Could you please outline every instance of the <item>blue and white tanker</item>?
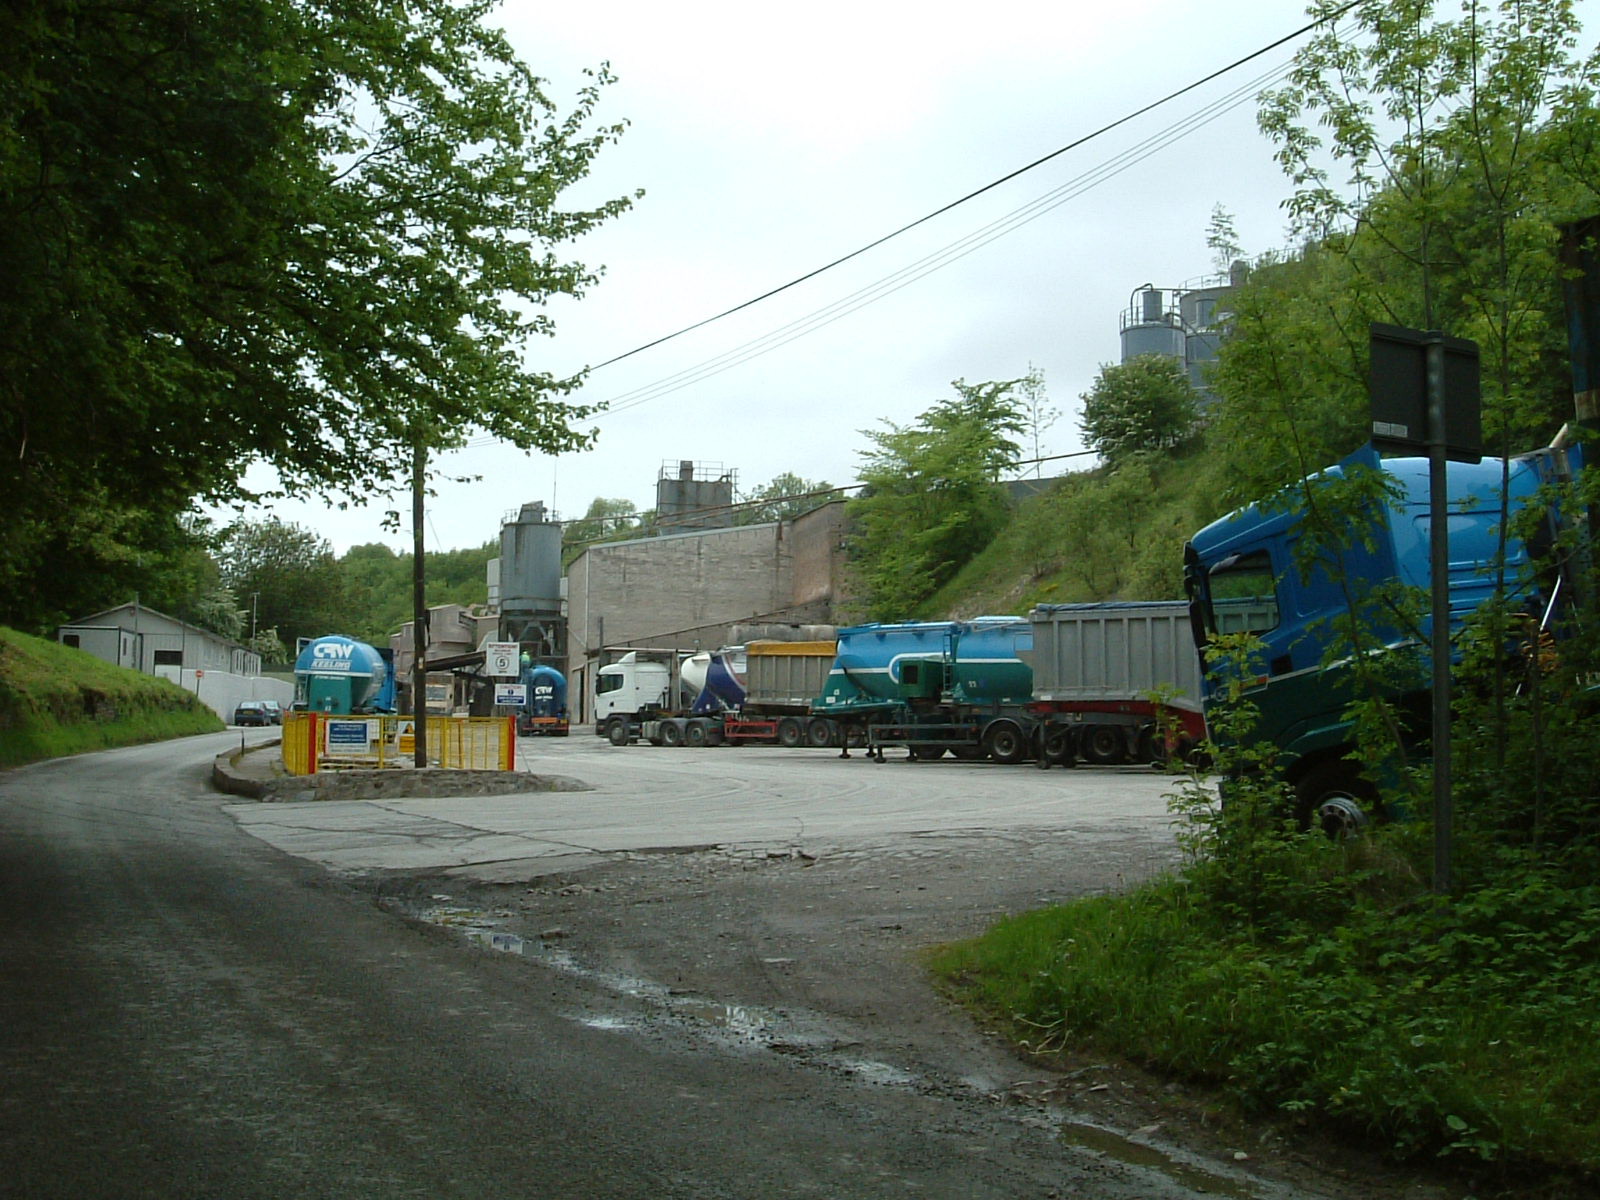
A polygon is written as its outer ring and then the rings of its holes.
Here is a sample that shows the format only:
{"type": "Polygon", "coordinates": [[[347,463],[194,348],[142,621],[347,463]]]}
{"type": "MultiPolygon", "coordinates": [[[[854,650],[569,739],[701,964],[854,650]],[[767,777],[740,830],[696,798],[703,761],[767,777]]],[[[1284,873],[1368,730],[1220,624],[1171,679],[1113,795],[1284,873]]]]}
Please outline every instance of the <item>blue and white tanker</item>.
{"type": "Polygon", "coordinates": [[[314,639],[304,644],[295,662],[295,709],[345,715],[394,712],[395,708],[395,681],[392,652],[343,635],[330,635],[314,639]]]}
{"type": "Polygon", "coordinates": [[[527,702],[518,718],[518,733],[525,736],[568,736],[570,727],[567,697],[567,683],[561,672],[547,664],[533,664],[525,654],[519,680],[527,688],[527,702]]]}

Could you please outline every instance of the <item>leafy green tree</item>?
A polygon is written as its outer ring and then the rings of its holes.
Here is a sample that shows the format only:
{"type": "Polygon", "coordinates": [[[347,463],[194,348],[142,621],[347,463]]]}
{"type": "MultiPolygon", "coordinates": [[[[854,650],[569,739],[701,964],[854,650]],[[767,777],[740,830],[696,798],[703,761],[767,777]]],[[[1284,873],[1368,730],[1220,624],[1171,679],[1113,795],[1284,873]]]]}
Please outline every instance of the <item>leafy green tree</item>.
{"type": "Polygon", "coordinates": [[[807,480],[794,473],[784,472],[741,498],[742,507],[735,514],[736,523],[741,525],[790,520],[832,499],[839,499],[839,494],[829,482],[807,480]]]}
{"type": "Polygon", "coordinates": [[[1214,205],[1207,229],[1206,243],[1213,253],[1212,267],[1219,273],[1228,273],[1234,264],[1244,256],[1244,250],[1238,236],[1234,216],[1221,203],[1214,205]]]}
{"type": "MultiPolygon", "coordinates": [[[[1340,256],[1346,291],[1324,293],[1335,306],[1326,319],[1364,353],[1368,321],[1378,320],[1472,338],[1483,351],[1484,430],[1490,446],[1504,452],[1546,434],[1571,406],[1550,383],[1563,355],[1555,221],[1581,213],[1594,192],[1586,177],[1595,163],[1574,152],[1576,131],[1594,126],[1593,67],[1574,58],[1578,22],[1571,5],[1555,0],[1512,5],[1452,4],[1441,14],[1432,0],[1362,4],[1348,14],[1366,36],[1334,36],[1331,23],[1297,55],[1296,69],[1284,86],[1266,95],[1259,119],[1295,189],[1287,206],[1303,232],[1326,254],[1340,256]],[[1553,112],[1549,98],[1565,99],[1553,112]]],[[[1331,14],[1334,4],[1318,3],[1316,11],[1331,14]]]]}
{"type": "Polygon", "coordinates": [[[573,428],[590,410],[560,400],[578,383],[530,367],[529,343],[552,332],[549,300],[584,294],[596,274],[556,249],[628,207],[626,196],[568,208],[558,202],[621,128],[592,120],[609,73],[599,69],[564,116],[487,18],[490,0],[421,0],[131,0],[125,4],[23,0],[9,7],[0,56],[0,415],[0,619],[36,615],[27,591],[70,561],[76,570],[141,553],[138,525],[172,520],[194,500],[241,497],[243,468],[254,459],[275,467],[284,492],[380,497],[410,470],[414,445],[445,449],[482,430],[520,446],[555,452],[588,445],[592,435],[573,428]]]}
{"type": "Polygon", "coordinates": [[[959,379],[953,383],[956,394],[927,409],[914,425],[862,431],[874,448],[863,452],[862,491],[847,507],[855,526],[851,550],[863,606],[871,620],[904,620],[1005,525],[1009,505],[998,478],[1016,461],[1025,429],[1016,380],[971,384],[959,379]]]}
{"type": "Polygon", "coordinates": [[[640,514],[632,501],[619,498],[594,497],[583,518],[565,523],[562,538],[563,566],[568,565],[591,543],[633,536],[640,524],[640,514]]]}
{"type": "Polygon", "coordinates": [[[223,580],[233,593],[254,607],[257,627],[276,630],[291,649],[298,638],[350,632],[351,611],[339,566],[328,541],[315,533],[274,517],[262,522],[237,522],[222,532],[217,553],[223,580]]]}
{"type": "Polygon", "coordinates": [[[253,633],[249,628],[249,613],[240,608],[237,598],[230,588],[219,583],[206,591],[195,596],[179,610],[186,620],[235,641],[243,641],[253,633]]]}
{"type": "Polygon", "coordinates": [[[1117,464],[1135,453],[1173,448],[1191,437],[1197,417],[1196,397],[1182,362],[1165,355],[1145,353],[1123,363],[1103,365],[1090,391],[1082,395],[1083,409],[1080,424],[1086,443],[1109,464],[1117,464]]]}
{"type": "Polygon", "coordinates": [[[1023,421],[1033,457],[1035,478],[1042,477],[1041,448],[1043,434],[1054,425],[1061,415],[1060,409],[1051,405],[1045,383],[1043,371],[1030,364],[1028,372],[1019,383],[1023,421]]]}

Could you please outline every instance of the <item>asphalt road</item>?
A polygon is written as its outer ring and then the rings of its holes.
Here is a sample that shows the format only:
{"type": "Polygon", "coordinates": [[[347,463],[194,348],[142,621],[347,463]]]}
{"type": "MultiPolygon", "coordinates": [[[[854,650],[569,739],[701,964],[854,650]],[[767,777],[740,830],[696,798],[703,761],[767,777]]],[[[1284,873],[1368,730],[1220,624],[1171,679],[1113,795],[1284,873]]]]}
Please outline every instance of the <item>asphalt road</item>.
{"type": "MultiPolygon", "coordinates": [[[[533,767],[590,781],[592,792],[357,805],[239,805],[207,788],[210,757],[239,739],[238,732],[51,762],[0,776],[0,1195],[36,1197],[1145,1197],[1324,1195],[1161,1154],[1142,1158],[1070,1137],[1044,1108],[1001,1102],[1028,1072],[914,987],[905,947],[874,940],[914,927],[882,922],[801,962],[824,992],[849,991],[837,976],[897,972],[908,1013],[932,1022],[921,1045],[931,1054],[954,1041],[983,1065],[946,1077],[888,1064],[834,1035],[829,1055],[807,1053],[803,1040],[727,1035],[748,1017],[730,994],[683,1013],[684,988],[570,966],[583,953],[626,952],[640,968],[672,961],[705,987],[735,987],[736,974],[711,962],[715,946],[777,930],[756,891],[714,891],[716,872],[747,888],[753,863],[787,868],[774,882],[796,913],[825,909],[824,880],[837,908],[911,870],[929,844],[984,843],[991,863],[1027,864],[1026,847],[1047,842],[1078,871],[1070,890],[1116,886],[1123,872],[1152,867],[1172,852],[1155,776],[834,759],[824,751],[611,749],[590,738],[523,746],[533,767]],[[442,887],[499,889],[567,909],[577,932],[586,928],[559,879],[603,878],[610,906],[588,908],[595,946],[512,954],[488,952],[448,920],[416,918],[442,887]]],[[[795,958],[741,949],[740,963],[773,977],[795,958]]],[[[1047,880],[1000,879],[1010,896],[1050,891],[1047,880]]]]}

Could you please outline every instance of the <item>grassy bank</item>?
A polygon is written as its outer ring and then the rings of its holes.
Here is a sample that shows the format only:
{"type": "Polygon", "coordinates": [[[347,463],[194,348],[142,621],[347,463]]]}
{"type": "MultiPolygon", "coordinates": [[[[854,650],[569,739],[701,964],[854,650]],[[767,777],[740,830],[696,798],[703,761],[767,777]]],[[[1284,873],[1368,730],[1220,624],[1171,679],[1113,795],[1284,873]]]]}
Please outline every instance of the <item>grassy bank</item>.
{"type": "Polygon", "coordinates": [[[11,767],[46,758],[219,730],[225,727],[215,713],[191,694],[168,681],[112,665],[79,650],[0,627],[0,767],[11,767]]]}
{"type": "Polygon", "coordinates": [[[1572,889],[1533,869],[1447,899],[1428,893],[1425,843],[1417,830],[1393,830],[1346,846],[1308,834],[1256,845],[1255,871],[1207,860],[1136,891],[1023,914],[1001,922],[980,938],[938,949],[930,964],[948,991],[1036,1054],[1095,1048],[1219,1090],[1244,1114],[1292,1118],[1387,1147],[1398,1158],[1449,1156],[1507,1194],[1588,1194],[1600,1169],[1600,1040],[1600,888],[1572,889]]]}

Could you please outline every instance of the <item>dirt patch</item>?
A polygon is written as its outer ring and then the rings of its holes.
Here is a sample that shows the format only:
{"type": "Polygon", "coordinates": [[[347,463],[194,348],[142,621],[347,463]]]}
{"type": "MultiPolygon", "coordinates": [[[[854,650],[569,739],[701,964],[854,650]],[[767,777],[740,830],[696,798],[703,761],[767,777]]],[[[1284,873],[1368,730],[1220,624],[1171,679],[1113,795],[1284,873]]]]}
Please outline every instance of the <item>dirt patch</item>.
{"type": "Polygon", "coordinates": [[[1166,1080],[1117,1059],[1082,1049],[1033,1060],[936,993],[919,962],[920,950],[977,933],[1001,916],[1136,882],[1165,867],[1145,842],[1085,830],[1042,837],[928,835],[877,846],[747,851],[726,847],[668,854],[625,853],[596,868],[502,885],[474,884],[446,877],[389,877],[378,884],[385,905],[414,918],[451,926],[488,948],[539,958],[548,969],[582,973],[634,998],[649,997],[669,1020],[749,1047],[751,1043],[825,1069],[1021,1108],[1019,1117],[1057,1122],[1066,1140],[1126,1161],[1148,1160],[1197,1192],[1252,1197],[1272,1194],[1350,1200],[1432,1200],[1517,1194],[1418,1169],[1400,1169],[1373,1153],[1322,1137],[1315,1127],[1242,1121],[1211,1093],[1166,1080]],[[1220,1164],[1269,1183],[1270,1193],[1239,1184],[1206,1164],[1220,1164]]]}

